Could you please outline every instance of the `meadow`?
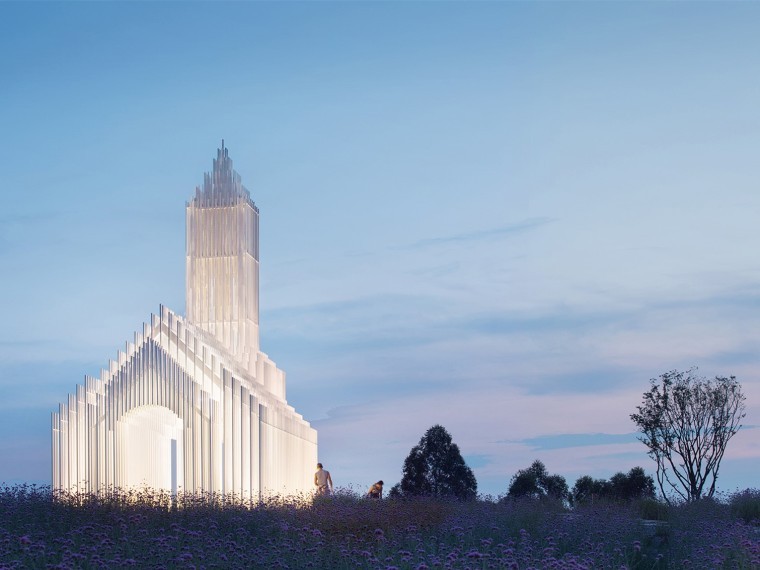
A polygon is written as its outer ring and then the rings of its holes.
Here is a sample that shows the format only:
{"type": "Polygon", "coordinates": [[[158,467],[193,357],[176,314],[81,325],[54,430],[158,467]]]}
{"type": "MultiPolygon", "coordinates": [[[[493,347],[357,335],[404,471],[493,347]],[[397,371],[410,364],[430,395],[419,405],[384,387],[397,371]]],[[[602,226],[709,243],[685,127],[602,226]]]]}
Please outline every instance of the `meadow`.
{"type": "Polygon", "coordinates": [[[681,569],[760,569],[760,490],[749,490],[722,498],[672,506],[653,501],[590,504],[571,509],[557,502],[484,498],[465,502],[427,498],[371,500],[347,489],[320,500],[275,497],[249,506],[234,497],[186,495],[173,500],[167,494],[147,492],[119,492],[98,496],[54,495],[49,488],[22,485],[0,487],[0,568],[213,568],[434,569],[681,569]]]}

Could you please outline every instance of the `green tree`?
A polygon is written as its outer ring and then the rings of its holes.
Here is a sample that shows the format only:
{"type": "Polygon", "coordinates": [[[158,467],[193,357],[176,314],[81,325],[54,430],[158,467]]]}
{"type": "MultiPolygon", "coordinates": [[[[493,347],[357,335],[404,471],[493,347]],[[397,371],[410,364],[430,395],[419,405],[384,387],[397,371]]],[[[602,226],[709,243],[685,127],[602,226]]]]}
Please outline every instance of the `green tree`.
{"type": "Polygon", "coordinates": [[[537,499],[542,499],[548,497],[563,501],[567,499],[569,494],[568,486],[564,477],[560,475],[549,475],[545,466],[540,460],[535,460],[531,466],[525,469],[519,471],[512,477],[508,491],[507,497],[513,498],[526,497],[537,499]]]}
{"type": "Polygon", "coordinates": [[[590,476],[586,475],[577,479],[570,493],[570,502],[574,505],[579,505],[591,502],[597,499],[609,497],[610,491],[610,484],[607,480],[601,479],[595,479],[590,476]]]}
{"type": "Polygon", "coordinates": [[[657,464],[656,474],[659,487],[666,501],[670,502],[666,487],[672,490],[676,496],[688,501],[696,500],[703,496],[712,497],[714,493],[720,465],[728,443],[741,427],[740,421],[745,415],[745,398],[740,384],[734,376],[707,379],[696,374],[696,367],[684,372],[674,370],[661,375],[658,379],[652,379],[650,389],[644,393],[642,403],[630,417],[641,433],[640,439],[649,449],[648,454],[657,464]]]}
{"type": "Polygon", "coordinates": [[[612,476],[610,480],[610,494],[612,498],[627,501],[645,498],[655,498],[655,486],[653,478],[645,473],[643,468],[639,467],[634,467],[626,474],[620,472],[612,476]]]}
{"type": "Polygon", "coordinates": [[[391,496],[401,496],[424,495],[441,497],[452,496],[463,499],[475,498],[477,490],[477,483],[473,472],[466,464],[457,445],[452,441],[452,437],[443,426],[435,425],[424,434],[418,445],[413,447],[404,462],[402,481],[391,490],[391,496]]]}
{"type": "Polygon", "coordinates": [[[619,501],[628,501],[643,498],[655,498],[655,492],[654,479],[645,473],[642,467],[634,467],[627,474],[620,472],[612,476],[609,481],[604,479],[595,479],[587,475],[579,478],[575,483],[570,493],[570,500],[573,505],[579,505],[599,499],[603,499],[619,501]]]}

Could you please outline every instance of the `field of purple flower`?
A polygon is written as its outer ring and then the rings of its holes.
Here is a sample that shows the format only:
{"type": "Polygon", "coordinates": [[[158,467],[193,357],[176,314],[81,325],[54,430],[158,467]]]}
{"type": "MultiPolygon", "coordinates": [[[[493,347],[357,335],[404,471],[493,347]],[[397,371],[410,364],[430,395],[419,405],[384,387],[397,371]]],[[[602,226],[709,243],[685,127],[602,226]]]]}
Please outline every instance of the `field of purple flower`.
{"type": "Polygon", "coordinates": [[[723,568],[760,569],[759,491],[749,490],[720,501],[710,500],[670,507],[653,502],[591,505],[570,510],[560,504],[549,502],[479,500],[462,502],[423,498],[411,500],[368,500],[346,491],[318,502],[274,499],[249,507],[231,498],[186,496],[173,503],[168,495],[157,493],[115,493],[107,497],[54,497],[49,488],[17,486],[0,488],[0,569],[13,568],[253,568],[398,569],[467,568],[606,569],[723,568]],[[642,521],[645,515],[658,517],[657,521],[642,521]]]}

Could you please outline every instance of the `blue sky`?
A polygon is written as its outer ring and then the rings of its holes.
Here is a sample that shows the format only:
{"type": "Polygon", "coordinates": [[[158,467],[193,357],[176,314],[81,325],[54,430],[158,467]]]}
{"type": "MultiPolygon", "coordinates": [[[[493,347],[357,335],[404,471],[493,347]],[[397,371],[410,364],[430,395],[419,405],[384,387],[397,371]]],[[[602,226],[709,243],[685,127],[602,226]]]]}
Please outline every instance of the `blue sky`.
{"type": "Polygon", "coordinates": [[[86,374],[96,374],[161,303],[184,314],[184,205],[208,169],[222,138],[262,214],[262,347],[288,373],[288,399],[319,431],[320,457],[338,484],[363,489],[376,480],[399,481],[403,460],[428,427],[439,422],[449,430],[487,494],[505,493],[511,475],[537,458],[572,482],[582,474],[605,477],[637,465],[653,470],[629,418],[652,376],[697,365],[705,376],[736,374],[747,393],[747,427],[729,445],[718,484],[722,490],[758,486],[760,405],[760,205],[758,153],[760,138],[760,5],[752,3],[223,3],[0,3],[0,193],[0,310],[5,322],[0,337],[0,481],[50,481],[49,415],[86,374]]]}

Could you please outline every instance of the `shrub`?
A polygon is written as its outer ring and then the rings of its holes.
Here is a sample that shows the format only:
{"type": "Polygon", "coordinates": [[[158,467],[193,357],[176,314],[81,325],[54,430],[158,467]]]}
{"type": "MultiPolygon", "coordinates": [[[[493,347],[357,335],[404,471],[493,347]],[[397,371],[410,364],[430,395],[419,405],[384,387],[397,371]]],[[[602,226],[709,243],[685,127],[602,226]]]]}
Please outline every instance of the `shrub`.
{"type": "Polygon", "coordinates": [[[738,518],[749,524],[760,525],[760,489],[746,489],[746,490],[732,494],[729,499],[729,504],[733,515],[738,518]]]}
{"type": "Polygon", "coordinates": [[[665,503],[656,499],[649,498],[638,500],[638,508],[641,518],[645,520],[663,521],[667,521],[669,517],[668,505],[665,503]]]}

